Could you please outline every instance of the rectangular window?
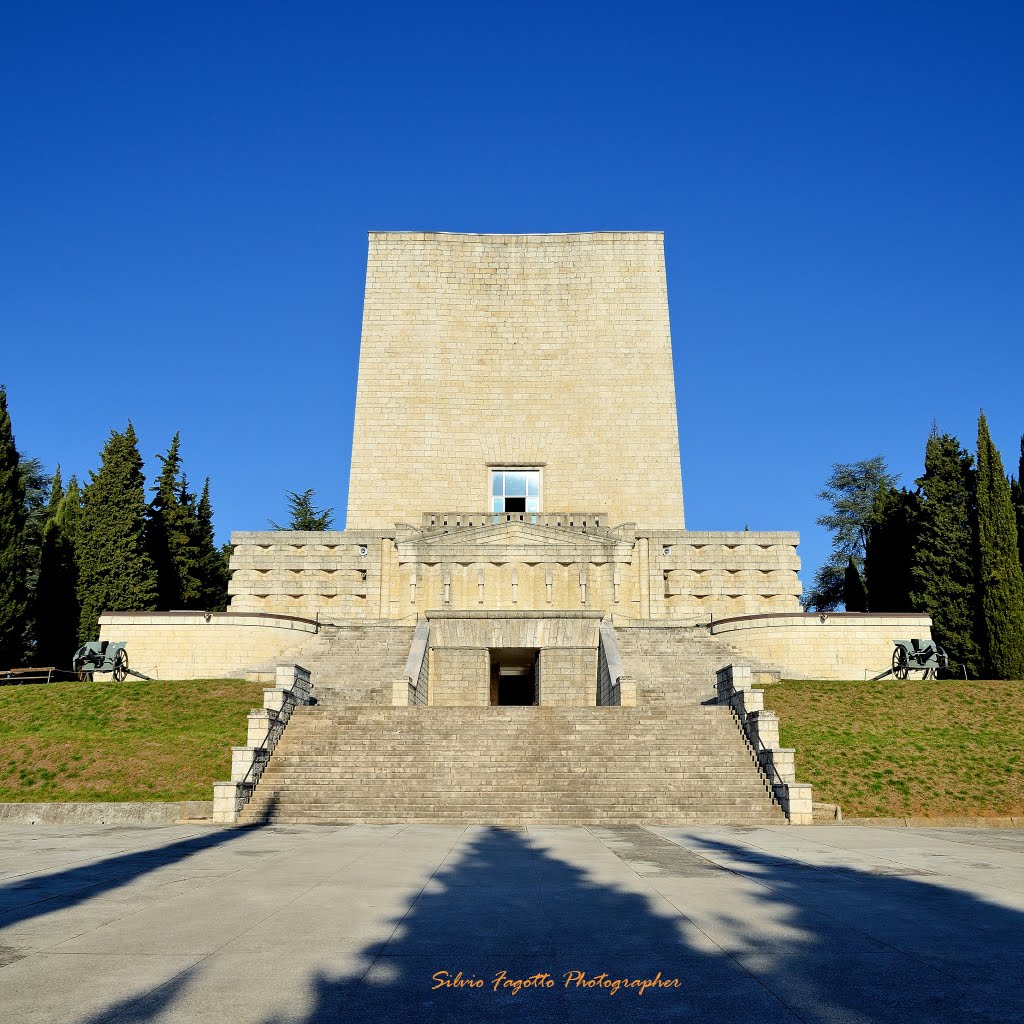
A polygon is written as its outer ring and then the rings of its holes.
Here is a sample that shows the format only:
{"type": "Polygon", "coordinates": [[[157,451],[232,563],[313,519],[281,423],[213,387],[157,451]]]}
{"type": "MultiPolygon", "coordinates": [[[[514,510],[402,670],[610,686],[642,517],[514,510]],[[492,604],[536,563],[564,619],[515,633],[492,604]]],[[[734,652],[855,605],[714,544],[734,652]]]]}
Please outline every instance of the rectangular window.
{"type": "Polygon", "coordinates": [[[540,511],[540,470],[507,469],[509,470],[491,470],[491,512],[526,512],[535,513],[540,511]]]}

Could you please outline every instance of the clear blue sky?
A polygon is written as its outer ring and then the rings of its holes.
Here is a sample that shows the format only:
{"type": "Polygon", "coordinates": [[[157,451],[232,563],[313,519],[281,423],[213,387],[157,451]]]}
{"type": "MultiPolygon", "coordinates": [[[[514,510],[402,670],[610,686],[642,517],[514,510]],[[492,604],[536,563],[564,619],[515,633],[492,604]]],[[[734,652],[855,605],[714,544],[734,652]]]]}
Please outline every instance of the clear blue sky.
{"type": "Polygon", "coordinates": [[[312,488],[344,517],[368,229],[498,232],[664,229],[688,527],[801,530],[806,578],[828,551],[815,497],[832,464],[882,453],[907,482],[918,474],[931,420],[972,447],[982,405],[1009,467],[1015,467],[1024,418],[1021,396],[1024,331],[1024,9],[1020,3],[528,3],[416,4],[107,2],[5,4],[0,41],[0,382],[7,384],[18,447],[67,473],[94,469],[107,432],[132,418],[150,466],[179,428],[190,478],[211,477],[219,537],[284,517],[284,490],[312,488]]]}

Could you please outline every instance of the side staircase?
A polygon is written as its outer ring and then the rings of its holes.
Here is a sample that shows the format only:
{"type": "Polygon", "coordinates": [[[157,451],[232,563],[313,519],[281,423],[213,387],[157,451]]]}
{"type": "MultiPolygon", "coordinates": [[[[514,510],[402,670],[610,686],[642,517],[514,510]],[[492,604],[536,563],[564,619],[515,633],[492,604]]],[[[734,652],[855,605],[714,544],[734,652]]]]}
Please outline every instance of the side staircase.
{"type": "Polygon", "coordinates": [[[741,655],[720,639],[711,635],[706,629],[671,626],[642,626],[638,627],[616,627],[616,634],[625,673],[636,681],[638,706],[694,706],[715,697],[715,679],[717,670],[727,664],[739,662],[752,668],[761,681],[778,681],[779,673],[768,666],[752,661],[748,655],[741,655]]]}
{"type": "Polygon", "coordinates": [[[239,822],[303,823],[676,824],[780,824],[786,822],[754,755],[727,707],[703,703],[714,695],[715,670],[731,652],[704,632],[641,628],[617,630],[624,668],[637,682],[637,707],[490,707],[422,708],[385,706],[394,679],[402,676],[412,629],[368,625],[360,636],[337,636],[330,655],[311,665],[318,705],[296,709],[239,822]]]}

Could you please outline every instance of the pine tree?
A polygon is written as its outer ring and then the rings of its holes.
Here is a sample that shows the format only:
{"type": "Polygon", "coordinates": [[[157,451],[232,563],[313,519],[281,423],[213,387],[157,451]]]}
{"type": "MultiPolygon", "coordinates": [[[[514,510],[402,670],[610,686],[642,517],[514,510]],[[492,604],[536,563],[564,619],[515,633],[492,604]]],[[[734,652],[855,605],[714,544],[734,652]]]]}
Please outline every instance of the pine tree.
{"type": "Polygon", "coordinates": [[[865,612],[867,608],[867,596],[863,580],[853,558],[851,556],[844,573],[843,592],[843,603],[847,612],[865,612]]]}
{"type": "Polygon", "coordinates": [[[212,515],[212,506],[210,498],[209,478],[207,478],[198,503],[196,520],[197,532],[197,546],[199,553],[201,570],[200,575],[202,582],[201,606],[204,610],[221,611],[226,609],[228,602],[227,586],[229,578],[229,573],[223,551],[216,546],[212,515]]]}
{"type": "Polygon", "coordinates": [[[896,489],[886,483],[879,488],[871,514],[866,544],[864,580],[868,596],[868,607],[875,612],[904,612],[913,610],[911,595],[913,584],[911,572],[917,537],[920,502],[918,496],[904,488],[896,489]]]}
{"type": "Polygon", "coordinates": [[[1017,543],[1017,526],[1008,482],[999,453],[991,439],[983,412],[978,422],[977,528],[979,584],[985,667],[993,679],[1024,679],[1024,580],[1017,543]]]}
{"type": "Polygon", "coordinates": [[[26,522],[26,500],[24,479],[21,471],[19,454],[15,444],[5,388],[0,385],[0,668],[15,667],[23,661],[26,617],[25,566],[24,538],[26,522]]]}
{"type": "Polygon", "coordinates": [[[43,529],[39,577],[37,588],[36,659],[38,664],[69,668],[78,643],[80,607],[77,595],[78,577],[76,542],[79,522],[81,498],[76,478],[72,476],[65,494],[61,489],[58,466],[47,507],[52,512],[43,529]]]}
{"type": "Polygon", "coordinates": [[[941,434],[934,424],[926,446],[923,476],[916,481],[920,495],[917,537],[911,568],[912,587],[909,602],[913,609],[926,612],[933,618],[933,636],[947,651],[953,661],[963,666],[974,679],[982,672],[977,615],[977,594],[974,531],[974,481],[973,458],[953,435],[941,434]]]}
{"type": "Polygon", "coordinates": [[[876,494],[883,483],[893,487],[899,478],[888,472],[883,456],[878,456],[850,464],[834,464],[825,488],[817,497],[831,505],[831,512],[818,518],[817,523],[832,531],[833,552],[816,573],[813,585],[803,599],[805,607],[825,611],[834,610],[843,600],[844,579],[848,562],[851,557],[858,570],[863,563],[870,516],[876,494]]]}
{"type": "Polygon", "coordinates": [[[300,494],[296,492],[288,492],[289,510],[291,519],[288,527],[283,527],[270,520],[270,525],[275,530],[285,530],[322,532],[330,529],[333,522],[333,508],[317,509],[314,504],[315,489],[310,488],[300,494]]]}
{"type": "Polygon", "coordinates": [[[133,425],[129,422],[125,433],[112,432],[103,450],[101,466],[83,492],[78,545],[80,618],[79,636],[83,641],[97,638],[99,614],[105,610],[154,610],[157,602],[157,574],[146,545],[146,508],[143,466],[133,425]]]}

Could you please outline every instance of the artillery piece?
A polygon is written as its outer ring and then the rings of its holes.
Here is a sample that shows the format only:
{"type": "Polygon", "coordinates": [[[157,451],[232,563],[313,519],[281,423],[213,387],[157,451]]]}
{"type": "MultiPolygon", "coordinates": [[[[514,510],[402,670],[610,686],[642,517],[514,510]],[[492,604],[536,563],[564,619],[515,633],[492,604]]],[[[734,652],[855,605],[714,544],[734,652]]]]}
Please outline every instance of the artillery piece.
{"type": "Polygon", "coordinates": [[[92,679],[95,672],[111,672],[115,681],[121,682],[129,675],[142,679],[151,678],[130,669],[125,642],[103,641],[96,641],[83,644],[74,655],[73,668],[79,680],[92,679]]]}
{"type": "Polygon", "coordinates": [[[933,678],[937,678],[937,671],[948,667],[949,660],[946,650],[930,639],[894,640],[895,647],[892,657],[892,672],[895,677],[902,680],[907,678],[911,670],[923,670],[922,679],[927,679],[930,672],[933,678]]]}

